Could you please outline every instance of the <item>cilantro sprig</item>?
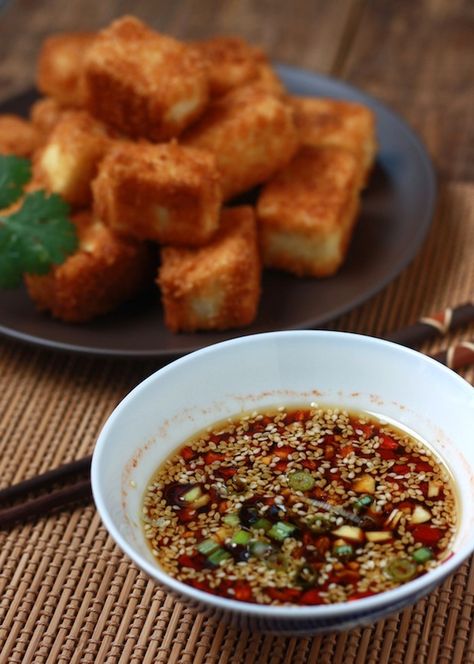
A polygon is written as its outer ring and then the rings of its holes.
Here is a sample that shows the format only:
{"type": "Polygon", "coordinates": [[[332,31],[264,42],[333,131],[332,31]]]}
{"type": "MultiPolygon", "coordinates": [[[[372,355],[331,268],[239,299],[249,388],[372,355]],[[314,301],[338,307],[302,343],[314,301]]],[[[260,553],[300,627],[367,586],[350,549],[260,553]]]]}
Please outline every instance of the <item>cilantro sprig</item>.
{"type": "MultiPolygon", "coordinates": [[[[0,287],[7,288],[21,284],[23,274],[46,274],[53,265],[60,264],[77,248],[78,242],[75,228],[69,218],[69,206],[60,196],[39,190],[25,194],[20,208],[5,216],[0,215],[0,287]]],[[[4,207],[15,203],[21,195],[24,187],[30,176],[29,162],[22,158],[0,155],[0,206],[4,207]]]]}
{"type": "Polygon", "coordinates": [[[16,202],[21,195],[25,184],[31,179],[31,166],[29,160],[25,158],[17,157],[13,155],[0,155],[0,209],[5,208],[16,202]]]}

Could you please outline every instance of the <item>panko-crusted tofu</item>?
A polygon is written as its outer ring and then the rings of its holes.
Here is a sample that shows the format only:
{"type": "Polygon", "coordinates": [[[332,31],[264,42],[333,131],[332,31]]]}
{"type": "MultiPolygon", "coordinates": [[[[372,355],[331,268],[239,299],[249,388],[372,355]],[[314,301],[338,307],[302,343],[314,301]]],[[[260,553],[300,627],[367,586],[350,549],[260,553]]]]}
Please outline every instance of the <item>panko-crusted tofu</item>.
{"type": "Polygon", "coordinates": [[[144,137],[158,142],[176,136],[187,126],[200,115],[208,100],[208,80],[203,59],[196,50],[170,37],[159,34],[148,28],[136,18],[126,16],[115,21],[107,28],[100,32],[86,56],[85,75],[87,106],[94,115],[133,137],[144,137]]]}
{"type": "Polygon", "coordinates": [[[83,322],[110,311],[136,294],[146,283],[151,271],[150,258],[147,247],[142,243],[121,238],[115,235],[103,224],[93,218],[90,212],[81,212],[73,217],[79,237],[79,249],[61,265],[53,267],[47,275],[25,275],[25,281],[28,292],[39,309],[48,311],[55,317],[67,322],[83,322]]]}
{"type": "Polygon", "coordinates": [[[293,109],[280,99],[263,89],[257,84],[238,88],[213,102],[200,120],[183,135],[182,142],[187,145],[208,150],[215,155],[218,169],[221,175],[223,191],[225,200],[250,189],[266,180],[288,163],[298,148],[298,139],[293,120],[293,109]]]}
{"type": "Polygon", "coordinates": [[[43,138],[47,138],[67,108],[58,103],[53,97],[46,97],[40,99],[33,104],[30,111],[30,118],[33,125],[41,134],[43,138]]]}
{"type": "Polygon", "coordinates": [[[62,33],[51,36],[44,41],[38,58],[37,84],[40,91],[44,94],[52,97],[65,106],[82,106],[84,102],[83,65],[85,54],[94,40],[95,34],[90,32],[72,32],[70,33],[62,33]]]}
{"type": "Polygon", "coordinates": [[[209,152],[181,146],[174,141],[167,144],[134,143],[123,141],[111,148],[100,167],[98,176],[93,184],[94,206],[97,216],[117,232],[166,244],[189,245],[200,245],[208,241],[218,227],[222,196],[219,176],[213,155],[209,152]]]}
{"type": "Polygon", "coordinates": [[[15,115],[6,114],[0,116],[0,154],[13,155],[24,157],[30,157],[41,143],[41,134],[31,123],[20,117],[15,115]]]}
{"type": "Polygon", "coordinates": [[[35,177],[42,182],[47,190],[61,195],[69,203],[76,206],[86,206],[90,203],[92,198],[91,183],[96,175],[99,164],[111,142],[111,135],[108,129],[85,111],[74,110],[65,112],[58,121],[44,146],[35,156],[33,171],[35,177]]]}
{"type": "Polygon", "coordinates": [[[361,182],[366,183],[375,158],[376,150],[375,119],[373,112],[362,104],[322,98],[292,97],[291,102],[295,110],[295,121],[302,145],[317,146],[332,145],[348,149],[354,153],[360,160],[361,182]]]}
{"type": "Polygon", "coordinates": [[[162,249],[158,282],[161,290],[166,326],[174,332],[233,328],[248,325],[254,320],[260,295],[261,266],[256,231],[254,212],[251,207],[242,206],[222,210],[220,228],[208,246],[197,248],[186,248],[166,247],[162,249]]]}
{"type": "Polygon", "coordinates": [[[357,158],[350,152],[342,148],[329,146],[318,148],[306,147],[301,149],[289,165],[263,187],[257,206],[258,229],[265,266],[282,269],[300,276],[312,276],[321,277],[334,274],[341,265],[346,255],[358,211],[360,185],[357,158]]]}
{"type": "Polygon", "coordinates": [[[284,87],[271,68],[264,52],[241,38],[230,36],[219,36],[194,43],[195,48],[199,50],[206,62],[209,78],[210,94],[215,97],[223,95],[232,89],[253,82],[259,82],[264,87],[276,94],[284,94],[284,87]]]}

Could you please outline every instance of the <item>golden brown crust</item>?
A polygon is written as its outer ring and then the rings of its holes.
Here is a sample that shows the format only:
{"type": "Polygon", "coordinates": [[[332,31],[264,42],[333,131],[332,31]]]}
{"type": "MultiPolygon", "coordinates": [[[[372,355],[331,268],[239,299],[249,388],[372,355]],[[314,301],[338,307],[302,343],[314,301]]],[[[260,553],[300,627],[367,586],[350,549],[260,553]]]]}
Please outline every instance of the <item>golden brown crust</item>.
{"type": "Polygon", "coordinates": [[[107,28],[101,31],[87,53],[85,67],[86,104],[93,114],[133,137],[143,137],[159,141],[178,135],[181,131],[200,115],[208,99],[208,81],[203,60],[194,49],[170,37],[159,34],[146,27],[140,20],[126,16],[115,21],[107,28]]]}
{"type": "Polygon", "coordinates": [[[265,266],[283,269],[299,276],[327,276],[334,273],[344,260],[356,218],[359,202],[359,174],[357,160],[353,154],[341,148],[329,146],[318,148],[306,147],[301,149],[291,163],[263,187],[257,206],[257,213],[259,232],[265,266]]]}
{"type": "Polygon", "coordinates": [[[232,89],[254,82],[258,82],[276,94],[282,94],[283,86],[271,68],[265,53],[259,48],[252,45],[242,38],[234,36],[218,36],[202,41],[194,42],[193,46],[200,52],[206,63],[209,78],[210,92],[212,97],[222,96],[232,89]]]}
{"type": "Polygon", "coordinates": [[[117,237],[101,223],[94,220],[89,212],[83,212],[73,218],[77,229],[80,242],[80,248],[62,264],[53,268],[47,275],[25,275],[25,281],[29,294],[39,309],[48,311],[55,317],[67,322],[85,322],[99,315],[107,313],[137,293],[144,285],[150,274],[150,258],[147,248],[142,244],[117,237]]]}
{"type": "Polygon", "coordinates": [[[31,106],[30,113],[30,118],[34,127],[36,127],[41,134],[43,138],[47,138],[67,108],[59,103],[53,97],[46,97],[40,99],[31,106]]]}
{"type": "Polygon", "coordinates": [[[33,174],[36,179],[41,182],[48,191],[60,194],[69,203],[76,206],[87,206],[92,200],[91,183],[96,175],[99,163],[110,145],[113,135],[103,124],[96,120],[85,111],[79,110],[70,110],[62,113],[44,145],[34,157],[33,174]]]}
{"type": "Polygon", "coordinates": [[[0,116],[0,154],[13,155],[24,157],[30,157],[41,143],[41,134],[31,123],[20,117],[15,115],[6,114],[0,116]]]}
{"type": "Polygon", "coordinates": [[[182,142],[187,145],[208,150],[215,155],[218,169],[221,175],[225,200],[248,190],[266,180],[288,163],[298,148],[298,139],[293,120],[293,112],[290,106],[256,84],[237,88],[210,104],[202,118],[182,136],[182,142]]]}
{"type": "Polygon", "coordinates": [[[331,145],[342,147],[351,151],[360,159],[361,167],[361,181],[365,184],[374,162],[376,151],[375,116],[369,108],[361,104],[330,99],[299,97],[291,97],[290,101],[295,111],[295,121],[302,145],[316,146],[331,145]]]}
{"type": "Polygon", "coordinates": [[[82,74],[85,54],[94,40],[95,34],[90,32],[74,32],[70,33],[61,33],[47,38],[43,43],[38,59],[37,84],[40,91],[44,94],[52,97],[64,106],[82,106],[84,102],[84,90],[82,74]]]}
{"type": "Polygon", "coordinates": [[[158,278],[158,283],[161,289],[166,325],[174,332],[234,328],[250,324],[255,318],[260,295],[261,261],[259,254],[254,213],[251,207],[242,207],[223,209],[219,231],[208,245],[198,249],[169,247],[162,249],[162,260],[158,278]]]}
{"type": "Polygon", "coordinates": [[[161,243],[185,245],[200,245],[208,241],[217,229],[222,198],[219,175],[212,154],[199,150],[183,147],[174,142],[158,145],[146,143],[119,142],[109,152],[100,167],[98,176],[93,185],[95,213],[117,232],[136,237],[154,240],[161,243]]]}

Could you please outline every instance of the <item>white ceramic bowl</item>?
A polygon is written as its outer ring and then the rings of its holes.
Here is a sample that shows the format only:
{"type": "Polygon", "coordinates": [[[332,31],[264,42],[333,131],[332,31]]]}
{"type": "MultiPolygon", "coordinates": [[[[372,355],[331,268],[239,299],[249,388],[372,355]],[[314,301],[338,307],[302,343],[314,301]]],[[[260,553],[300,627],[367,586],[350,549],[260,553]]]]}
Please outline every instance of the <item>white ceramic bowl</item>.
{"type": "Polygon", "coordinates": [[[122,550],[147,574],[191,605],[229,620],[242,627],[292,634],[305,634],[349,628],[373,621],[414,602],[430,591],[454,570],[474,550],[474,390],[467,382],[440,364],[416,352],[388,342],[358,335],[320,331],[289,331],[247,336],[208,347],[178,360],[158,371],[135,388],[112,413],[101,433],[93,456],[92,483],[95,501],[105,526],[122,550]],[[455,477],[459,500],[460,524],[453,548],[454,555],[434,570],[394,590],[348,603],[308,607],[280,607],[249,604],[217,597],[192,588],[167,575],[156,563],[144,540],[140,523],[141,502],[146,485],[161,462],[189,436],[225,417],[264,407],[313,402],[371,411],[392,419],[418,433],[439,453],[455,477]]]}

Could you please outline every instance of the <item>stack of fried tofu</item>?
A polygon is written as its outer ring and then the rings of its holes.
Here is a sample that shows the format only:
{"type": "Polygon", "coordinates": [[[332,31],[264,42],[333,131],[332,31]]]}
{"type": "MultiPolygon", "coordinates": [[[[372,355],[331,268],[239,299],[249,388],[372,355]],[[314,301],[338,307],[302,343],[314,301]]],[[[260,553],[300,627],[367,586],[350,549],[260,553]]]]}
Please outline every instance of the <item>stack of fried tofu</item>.
{"type": "Polygon", "coordinates": [[[28,276],[26,280],[30,295],[38,305],[64,321],[83,321],[105,312],[137,293],[150,274],[149,243],[159,244],[161,257],[156,281],[160,289],[166,325],[174,332],[243,327],[253,322],[258,310],[262,266],[284,270],[301,277],[324,277],[335,273],[344,261],[359,208],[360,193],[367,182],[376,152],[373,114],[361,105],[325,99],[295,98],[287,92],[261,50],[236,37],[218,37],[201,42],[183,43],[154,31],[135,18],[126,15],[98,33],[63,34],[47,38],[39,58],[38,87],[45,96],[32,107],[30,122],[11,116],[0,117],[0,152],[33,156],[33,185],[61,195],[73,207],[80,243],[78,251],[46,276],[28,276]],[[233,198],[259,186],[256,205],[232,205],[233,198]]]}

